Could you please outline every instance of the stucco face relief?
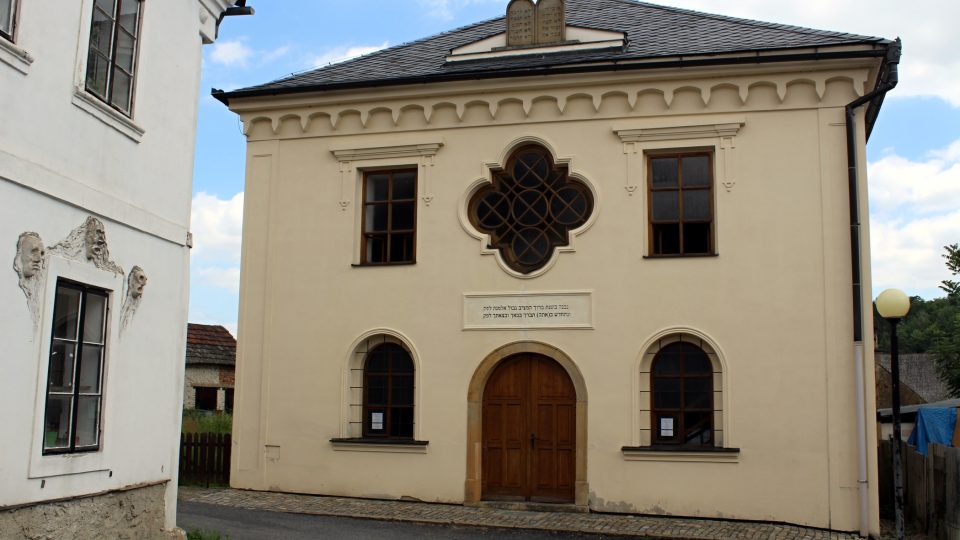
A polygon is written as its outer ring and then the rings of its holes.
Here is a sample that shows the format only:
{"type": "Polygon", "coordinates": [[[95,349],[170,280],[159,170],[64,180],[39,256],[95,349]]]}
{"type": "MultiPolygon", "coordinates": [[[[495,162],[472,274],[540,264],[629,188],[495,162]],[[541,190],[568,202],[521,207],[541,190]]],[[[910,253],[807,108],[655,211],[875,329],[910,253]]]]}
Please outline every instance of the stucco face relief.
{"type": "Polygon", "coordinates": [[[140,305],[148,279],[144,270],[139,266],[134,266],[131,270],[127,278],[126,285],[126,292],[121,310],[121,332],[125,331],[140,305]]]}
{"type": "Polygon", "coordinates": [[[18,284],[27,299],[28,308],[35,327],[39,316],[39,296],[42,289],[46,252],[41,238],[36,232],[24,232],[18,237],[13,265],[14,270],[18,276],[18,284]]]}

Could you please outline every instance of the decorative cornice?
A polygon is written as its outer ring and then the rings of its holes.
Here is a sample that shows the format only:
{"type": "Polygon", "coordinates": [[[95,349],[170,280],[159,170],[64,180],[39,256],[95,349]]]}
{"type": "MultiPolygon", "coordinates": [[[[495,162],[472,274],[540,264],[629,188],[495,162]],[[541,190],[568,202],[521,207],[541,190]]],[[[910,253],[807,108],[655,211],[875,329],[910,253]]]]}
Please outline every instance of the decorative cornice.
{"type": "Polygon", "coordinates": [[[435,156],[443,145],[442,142],[420,144],[344,149],[334,150],[330,150],[339,162],[350,162],[360,160],[385,159],[411,157],[435,156]]]}
{"type": "Polygon", "coordinates": [[[646,128],[623,130],[614,130],[623,143],[634,142],[640,142],[713,138],[735,137],[746,122],[743,121],[729,123],[717,124],[702,124],[678,126],[646,128]]]}

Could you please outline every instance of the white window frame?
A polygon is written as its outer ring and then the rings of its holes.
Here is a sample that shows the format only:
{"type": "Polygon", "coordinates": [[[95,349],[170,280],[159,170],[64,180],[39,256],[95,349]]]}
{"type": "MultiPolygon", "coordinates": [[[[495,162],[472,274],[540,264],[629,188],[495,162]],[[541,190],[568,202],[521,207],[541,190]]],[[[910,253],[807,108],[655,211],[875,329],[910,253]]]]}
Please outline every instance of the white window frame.
{"type": "Polygon", "coordinates": [[[21,12],[20,0],[12,0],[11,7],[12,11],[11,22],[11,27],[9,35],[0,35],[0,62],[7,64],[24,75],[29,74],[29,69],[34,59],[28,52],[16,44],[19,31],[20,12],[21,12]]]}
{"type": "Polygon", "coordinates": [[[109,470],[114,461],[111,450],[113,437],[109,427],[112,389],[110,377],[112,353],[118,347],[120,310],[115,308],[120,294],[123,290],[123,275],[99,270],[86,263],[53,256],[49,261],[42,305],[39,339],[39,357],[35,359],[38,367],[36,394],[33,415],[34,420],[28,477],[33,479],[109,470]],[[52,321],[57,284],[60,279],[68,280],[104,290],[108,295],[108,306],[114,306],[107,314],[105,349],[102,369],[100,431],[99,450],[80,453],[52,454],[43,455],[47,386],[49,374],[49,358],[52,341],[52,321]]]}

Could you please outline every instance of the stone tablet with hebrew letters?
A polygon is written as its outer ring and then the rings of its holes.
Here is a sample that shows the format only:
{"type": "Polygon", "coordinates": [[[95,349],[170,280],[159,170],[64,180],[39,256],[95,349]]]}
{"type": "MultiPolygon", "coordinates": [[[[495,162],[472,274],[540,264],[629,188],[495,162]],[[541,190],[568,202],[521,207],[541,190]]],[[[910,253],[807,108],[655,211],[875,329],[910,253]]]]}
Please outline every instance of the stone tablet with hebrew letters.
{"type": "Polygon", "coordinates": [[[535,42],[535,33],[536,9],[532,0],[512,0],[507,9],[507,46],[516,46],[533,45],[535,42]]]}
{"type": "Polygon", "coordinates": [[[539,0],[537,7],[537,31],[536,42],[540,44],[557,43],[565,40],[565,0],[539,0]]]}

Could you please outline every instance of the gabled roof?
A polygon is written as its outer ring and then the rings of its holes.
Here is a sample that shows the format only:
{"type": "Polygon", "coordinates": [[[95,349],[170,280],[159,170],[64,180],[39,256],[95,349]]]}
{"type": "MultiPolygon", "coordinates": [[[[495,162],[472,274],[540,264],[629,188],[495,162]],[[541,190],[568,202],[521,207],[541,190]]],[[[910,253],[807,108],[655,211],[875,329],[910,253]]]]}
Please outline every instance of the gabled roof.
{"type": "Polygon", "coordinates": [[[817,49],[816,58],[869,56],[882,57],[890,41],[880,38],[741,19],[627,0],[567,0],[567,26],[625,32],[627,41],[623,48],[536,54],[474,61],[448,62],[447,57],[453,49],[505,32],[505,17],[493,19],[373,53],[348,61],[297,74],[265,84],[228,92],[214,90],[214,96],[226,103],[233,98],[315,91],[498,77],[527,76],[536,74],[633,69],[673,65],[731,64],[731,58],[701,58],[719,55],[781,52],[785,54],[748,57],[751,62],[795,60],[788,52],[799,49],[817,49]],[[873,51],[832,51],[828,49],[853,45],[874,45],[873,51]]]}
{"type": "MultiPolygon", "coordinates": [[[[948,388],[939,377],[937,373],[934,355],[926,354],[899,354],[900,380],[911,388],[927,403],[932,403],[946,400],[952,397],[948,388]]],[[[891,369],[891,355],[886,353],[876,353],[876,363],[889,373],[891,369]]]]}
{"type": "Polygon", "coordinates": [[[188,323],[186,358],[186,365],[211,365],[234,366],[236,355],[236,339],[222,326],[203,325],[188,323]]]}

